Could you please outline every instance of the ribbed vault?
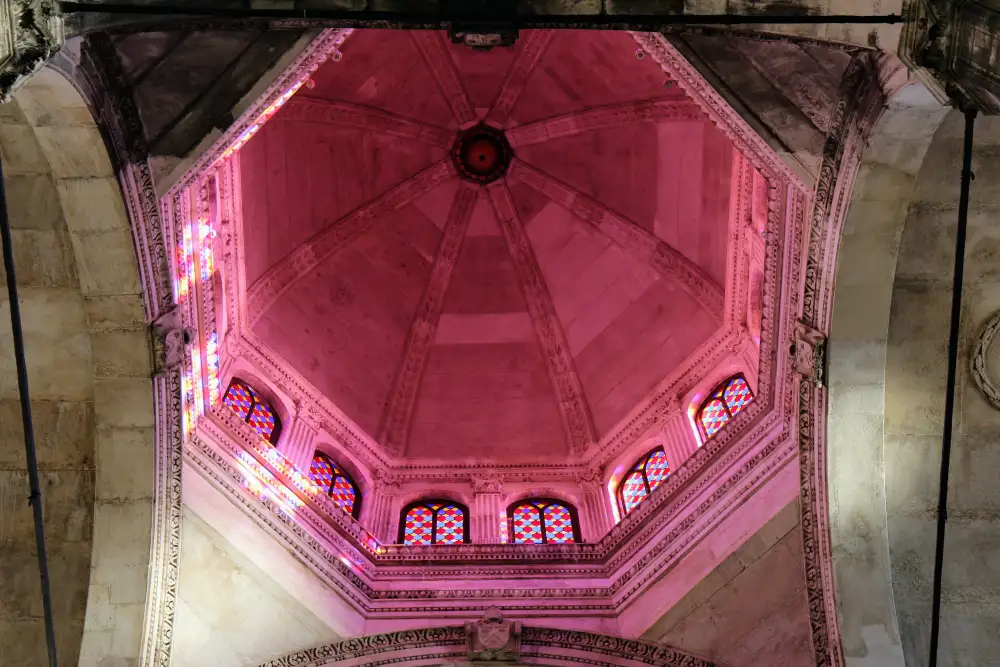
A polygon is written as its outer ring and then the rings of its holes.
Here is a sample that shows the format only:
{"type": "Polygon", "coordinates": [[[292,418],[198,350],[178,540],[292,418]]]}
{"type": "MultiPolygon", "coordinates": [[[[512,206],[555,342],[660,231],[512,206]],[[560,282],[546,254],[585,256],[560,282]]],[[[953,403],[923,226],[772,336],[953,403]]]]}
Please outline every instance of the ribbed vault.
{"type": "Polygon", "coordinates": [[[329,62],[240,152],[248,321],[255,334],[389,451],[420,458],[482,457],[551,460],[582,452],[624,417],[652,388],[722,324],[733,150],[729,142],[652,60],[639,58],[627,34],[527,32],[515,47],[483,52],[449,43],[444,33],[359,31],[344,44],[342,60],[329,62]],[[500,180],[476,184],[456,170],[453,147],[459,134],[479,124],[502,134],[514,157],[500,180]]]}

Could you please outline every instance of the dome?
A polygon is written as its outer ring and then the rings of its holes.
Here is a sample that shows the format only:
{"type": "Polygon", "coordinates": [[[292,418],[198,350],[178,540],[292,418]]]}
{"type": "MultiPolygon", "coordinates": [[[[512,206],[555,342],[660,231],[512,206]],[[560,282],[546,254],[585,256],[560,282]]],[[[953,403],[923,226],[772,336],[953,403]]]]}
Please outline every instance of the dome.
{"type": "Polygon", "coordinates": [[[602,440],[724,325],[735,151],[728,139],[627,33],[526,31],[513,47],[483,51],[448,42],[445,32],[357,31],[342,46],[342,58],[328,60],[239,152],[247,325],[259,340],[388,453],[410,458],[561,462],[602,440]]]}

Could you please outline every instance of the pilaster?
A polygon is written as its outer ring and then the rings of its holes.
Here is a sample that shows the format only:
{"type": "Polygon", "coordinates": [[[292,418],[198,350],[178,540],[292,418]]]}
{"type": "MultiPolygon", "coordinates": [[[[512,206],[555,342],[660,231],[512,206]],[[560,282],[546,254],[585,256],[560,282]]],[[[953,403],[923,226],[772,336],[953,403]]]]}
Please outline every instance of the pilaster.
{"type": "Polygon", "coordinates": [[[581,505],[579,509],[582,537],[585,542],[595,542],[601,539],[614,525],[614,517],[610,505],[610,499],[602,483],[604,476],[604,469],[593,469],[585,472],[578,476],[577,481],[581,491],[581,505]]]}
{"type": "Polygon", "coordinates": [[[501,543],[501,534],[502,528],[501,517],[505,509],[502,502],[503,482],[502,477],[489,474],[472,480],[473,496],[473,504],[470,510],[470,538],[473,543],[492,544],[501,543]]]}
{"type": "Polygon", "coordinates": [[[400,510],[399,501],[401,494],[401,485],[398,479],[384,473],[376,473],[373,487],[363,500],[362,507],[361,524],[383,544],[391,544],[397,542],[396,525],[395,518],[400,510]]]}
{"type": "Polygon", "coordinates": [[[663,435],[663,446],[671,470],[677,470],[692,455],[697,451],[701,444],[692,429],[688,416],[684,411],[679,400],[674,400],[668,407],[661,412],[657,419],[663,435]]]}
{"type": "Polygon", "coordinates": [[[315,446],[315,442],[318,429],[314,419],[303,409],[297,406],[296,411],[286,435],[282,437],[279,443],[279,449],[285,457],[291,461],[300,471],[307,472],[310,466],[315,446]]]}

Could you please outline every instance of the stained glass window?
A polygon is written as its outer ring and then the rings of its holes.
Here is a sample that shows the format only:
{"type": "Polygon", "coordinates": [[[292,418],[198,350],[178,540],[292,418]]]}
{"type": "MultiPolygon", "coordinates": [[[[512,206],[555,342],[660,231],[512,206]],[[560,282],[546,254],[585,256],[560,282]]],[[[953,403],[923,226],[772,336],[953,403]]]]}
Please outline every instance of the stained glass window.
{"type": "Polygon", "coordinates": [[[228,406],[244,421],[250,424],[252,428],[268,442],[274,444],[277,440],[280,429],[280,423],[274,410],[250,385],[240,379],[233,379],[228,388],[223,398],[223,403],[228,406]]]}
{"type": "Polygon", "coordinates": [[[406,545],[459,544],[467,541],[467,510],[462,506],[449,501],[425,500],[408,506],[403,513],[400,529],[400,542],[406,545]]]}
{"type": "Polygon", "coordinates": [[[753,401],[754,397],[747,381],[743,375],[736,375],[729,378],[717,387],[708,397],[698,412],[697,421],[705,439],[710,439],[734,416],[740,412],[753,401]]]}
{"type": "Polygon", "coordinates": [[[628,513],[633,509],[667,478],[671,471],[664,451],[662,447],[658,447],[641,458],[623,479],[618,488],[618,503],[623,515],[628,513]]]}
{"type": "Polygon", "coordinates": [[[346,512],[357,518],[360,508],[360,495],[354,483],[346,473],[328,457],[322,453],[317,451],[312,460],[309,472],[309,478],[327,494],[332,498],[334,502],[346,512]]]}
{"type": "Polygon", "coordinates": [[[570,506],[560,501],[544,499],[529,499],[511,506],[508,511],[511,541],[517,544],[544,544],[571,543],[578,541],[578,529],[575,514],[570,506]]]}

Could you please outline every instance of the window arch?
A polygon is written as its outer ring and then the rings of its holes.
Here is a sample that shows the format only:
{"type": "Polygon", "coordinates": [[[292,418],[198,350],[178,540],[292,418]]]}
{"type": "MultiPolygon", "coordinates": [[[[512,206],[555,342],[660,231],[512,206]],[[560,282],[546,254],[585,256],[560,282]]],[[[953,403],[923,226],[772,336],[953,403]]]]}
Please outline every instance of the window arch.
{"type": "Polygon", "coordinates": [[[579,525],[575,509],[572,505],[554,499],[526,499],[510,506],[507,511],[510,534],[510,542],[518,544],[551,544],[579,542],[579,525]]]}
{"type": "Polygon", "coordinates": [[[734,416],[740,412],[754,400],[754,396],[745,377],[741,374],[732,376],[716,387],[702,405],[697,414],[697,422],[699,429],[706,440],[711,438],[734,416]]]}
{"type": "Polygon", "coordinates": [[[421,500],[407,506],[402,512],[399,531],[399,542],[405,545],[415,545],[458,544],[468,542],[468,511],[466,507],[455,502],[444,500],[421,500]]]}
{"type": "Polygon", "coordinates": [[[361,501],[361,495],[356,485],[343,469],[322,452],[316,451],[312,459],[308,477],[342,509],[355,518],[359,516],[361,501]]]}
{"type": "Polygon", "coordinates": [[[270,444],[276,443],[281,429],[281,423],[274,408],[253,389],[249,384],[242,380],[234,378],[231,382],[224,395],[223,402],[233,410],[241,419],[247,423],[270,444]]]}
{"type": "Polygon", "coordinates": [[[638,460],[631,470],[622,479],[617,491],[617,499],[622,516],[626,515],[637,506],[670,475],[671,471],[663,446],[654,449],[638,460]]]}

